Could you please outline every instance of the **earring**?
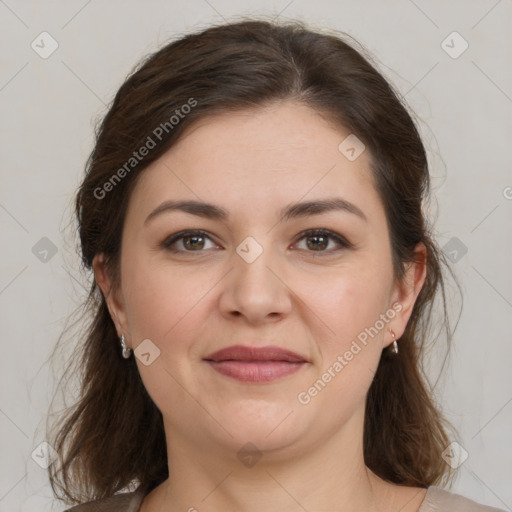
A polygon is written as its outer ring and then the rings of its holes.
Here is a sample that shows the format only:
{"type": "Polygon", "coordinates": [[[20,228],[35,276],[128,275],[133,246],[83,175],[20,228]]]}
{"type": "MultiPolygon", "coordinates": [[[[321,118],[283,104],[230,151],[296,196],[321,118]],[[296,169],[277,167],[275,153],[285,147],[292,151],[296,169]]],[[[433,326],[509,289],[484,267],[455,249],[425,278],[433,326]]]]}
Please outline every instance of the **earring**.
{"type": "Polygon", "coordinates": [[[122,347],[122,354],[123,358],[127,359],[130,357],[132,350],[133,349],[127,348],[125,341],[125,337],[123,333],[120,338],[120,342],[122,347]]]}
{"type": "Polygon", "coordinates": [[[397,341],[395,338],[395,334],[391,329],[390,332],[393,339],[392,348],[391,346],[391,351],[396,354],[398,354],[398,348],[397,341]]]}

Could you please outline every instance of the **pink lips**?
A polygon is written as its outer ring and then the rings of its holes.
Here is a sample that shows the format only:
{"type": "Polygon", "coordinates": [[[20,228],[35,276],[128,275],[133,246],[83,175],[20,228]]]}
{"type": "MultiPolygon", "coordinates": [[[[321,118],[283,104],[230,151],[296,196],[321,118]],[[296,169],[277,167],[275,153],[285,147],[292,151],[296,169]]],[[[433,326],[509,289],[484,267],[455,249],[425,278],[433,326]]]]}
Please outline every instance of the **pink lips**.
{"type": "Polygon", "coordinates": [[[307,361],[301,356],[295,353],[275,346],[257,347],[252,347],[237,345],[223,349],[211,354],[204,359],[213,369],[222,374],[244,382],[268,382],[286,376],[299,370],[307,361]]]}

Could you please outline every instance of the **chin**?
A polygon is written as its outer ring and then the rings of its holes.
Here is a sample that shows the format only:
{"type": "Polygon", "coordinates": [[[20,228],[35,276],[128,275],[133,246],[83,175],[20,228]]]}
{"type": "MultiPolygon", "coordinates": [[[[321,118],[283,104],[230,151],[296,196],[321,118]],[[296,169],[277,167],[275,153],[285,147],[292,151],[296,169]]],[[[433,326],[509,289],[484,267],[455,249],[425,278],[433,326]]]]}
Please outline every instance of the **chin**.
{"type": "Polygon", "coordinates": [[[281,403],[271,403],[261,400],[256,401],[252,400],[233,410],[225,411],[219,416],[223,418],[222,424],[233,437],[223,436],[224,440],[234,447],[239,448],[247,443],[252,443],[261,450],[277,450],[289,447],[307,433],[308,429],[304,422],[304,418],[299,417],[301,411],[299,407],[281,403]]]}

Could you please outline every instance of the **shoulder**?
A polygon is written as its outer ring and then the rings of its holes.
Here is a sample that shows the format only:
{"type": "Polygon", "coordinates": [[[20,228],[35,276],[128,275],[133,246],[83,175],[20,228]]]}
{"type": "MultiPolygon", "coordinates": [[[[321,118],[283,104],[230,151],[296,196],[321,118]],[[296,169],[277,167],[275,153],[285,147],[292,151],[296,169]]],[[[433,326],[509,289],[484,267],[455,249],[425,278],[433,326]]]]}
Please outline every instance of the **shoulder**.
{"type": "Polygon", "coordinates": [[[427,490],[424,501],[418,511],[419,512],[506,512],[502,509],[500,509],[483,505],[467,498],[436,486],[430,486],[427,490]]]}
{"type": "Polygon", "coordinates": [[[135,491],[126,493],[119,493],[104,499],[97,500],[77,505],[63,511],[64,512],[138,512],[142,503],[145,492],[140,488],[135,491]]]}

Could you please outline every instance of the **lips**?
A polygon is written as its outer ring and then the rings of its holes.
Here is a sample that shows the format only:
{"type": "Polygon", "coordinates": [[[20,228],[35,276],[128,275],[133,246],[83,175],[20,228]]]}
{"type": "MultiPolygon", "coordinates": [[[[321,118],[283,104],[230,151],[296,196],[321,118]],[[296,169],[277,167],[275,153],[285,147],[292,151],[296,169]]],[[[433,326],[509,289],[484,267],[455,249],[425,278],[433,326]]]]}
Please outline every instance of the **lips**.
{"type": "Polygon", "coordinates": [[[305,362],[306,360],[299,355],[291,351],[277,347],[272,346],[260,347],[252,347],[239,345],[235,345],[218,351],[211,354],[204,359],[217,362],[230,360],[243,361],[276,361],[299,362],[305,362]]]}
{"type": "Polygon", "coordinates": [[[231,377],[244,382],[269,382],[294,373],[304,366],[308,361],[303,357],[293,352],[276,346],[254,347],[236,345],[214,352],[203,359],[215,370],[225,376],[231,377]]]}

